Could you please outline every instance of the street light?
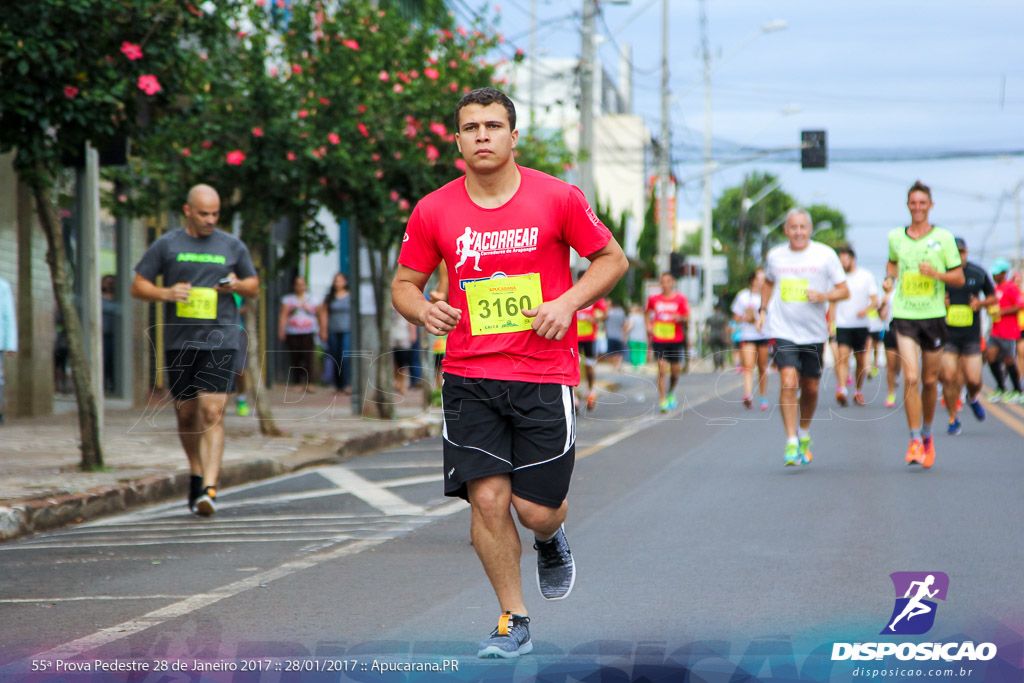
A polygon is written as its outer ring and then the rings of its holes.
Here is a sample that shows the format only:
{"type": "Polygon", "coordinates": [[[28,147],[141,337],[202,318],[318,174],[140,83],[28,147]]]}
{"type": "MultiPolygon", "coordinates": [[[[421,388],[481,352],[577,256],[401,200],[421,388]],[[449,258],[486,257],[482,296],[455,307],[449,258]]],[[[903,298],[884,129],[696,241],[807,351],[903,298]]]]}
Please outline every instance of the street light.
{"type": "MultiPolygon", "coordinates": [[[[700,0],[700,23],[705,95],[704,110],[705,115],[704,144],[703,203],[701,251],[701,260],[704,273],[702,296],[702,318],[709,319],[713,312],[713,286],[711,277],[712,261],[712,219],[711,176],[712,172],[711,145],[712,136],[711,115],[711,76],[712,72],[707,27],[707,0],[700,0]]],[[[787,28],[789,23],[779,18],[763,24],[760,29],[743,41],[739,47],[730,54],[731,57],[760,34],[773,32],[787,28]]]]}

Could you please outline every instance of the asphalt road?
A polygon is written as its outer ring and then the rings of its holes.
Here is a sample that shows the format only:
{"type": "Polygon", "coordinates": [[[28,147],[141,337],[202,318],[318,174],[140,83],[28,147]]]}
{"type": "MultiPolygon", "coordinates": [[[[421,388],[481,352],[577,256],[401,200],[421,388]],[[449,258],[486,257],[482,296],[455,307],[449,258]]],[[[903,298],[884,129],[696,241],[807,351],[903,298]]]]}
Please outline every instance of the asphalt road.
{"type": "Polygon", "coordinates": [[[439,438],[220,493],[217,516],[193,519],[180,503],[147,509],[0,546],[0,680],[78,680],[71,667],[92,666],[81,680],[580,680],[600,668],[603,680],[680,680],[687,669],[691,680],[854,680],[858,662],[831,662],[833,643],[883,641],[896,596],[891,572],[944,572],[950,585],[928,633],[903,640],[994,642],[1000,654],[990,662],[942,665],[975,669],[974,673],[930,680],[1020,680],[1024,622],[1021,532],[1024,408],[999,405],[982,425],[967,415],[962,436],[937,435],[937,462],[931,470],[905,466],[906,425],[901,408],[885,409],[869,383],[868,407],[837,407],[827,380],[812,433],[814,462],[807,467],[784,468],[782,423],[775,409],[778,375],[771,375],[769,412],[743,410],[736,374],[684,376],[680,390],[681,411],[658,415],[650,377],[626,377],[618,393],[602,396],[596,410],[580,419],[567,534],[579,567],[576,587],[569,600],[546,603],[535,593],[533,540],[524,534],[524,586],[531,615],[535,653],[511,663],[476,660],[476,645],[494,626],[499,610],[468,538],[468,506],[442,496],[439,438]],[[387,666],[453,667],[459,672],[386,672],[387,666]],[[150,665],[149,672],[96,674],[99,666],[133,666],[150,665]],[[198,672],[211,665],[235,671],[198,672]]]}

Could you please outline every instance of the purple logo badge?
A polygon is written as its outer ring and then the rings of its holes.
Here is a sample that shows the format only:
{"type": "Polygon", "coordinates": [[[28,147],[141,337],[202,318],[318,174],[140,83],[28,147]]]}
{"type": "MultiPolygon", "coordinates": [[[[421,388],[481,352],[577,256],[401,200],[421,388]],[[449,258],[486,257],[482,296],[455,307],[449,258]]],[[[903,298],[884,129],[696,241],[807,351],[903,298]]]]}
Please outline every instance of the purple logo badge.
{"type": "Polygon", "coordinates": [[[944,572],[895,572],[889,575],[894,585],[896,598],[894,608],[887,626],[880,634],[920,635],[929,631],[933,627],[937,605],[935,599],[945,601],[949,585],[949,578],[944,572]]]}

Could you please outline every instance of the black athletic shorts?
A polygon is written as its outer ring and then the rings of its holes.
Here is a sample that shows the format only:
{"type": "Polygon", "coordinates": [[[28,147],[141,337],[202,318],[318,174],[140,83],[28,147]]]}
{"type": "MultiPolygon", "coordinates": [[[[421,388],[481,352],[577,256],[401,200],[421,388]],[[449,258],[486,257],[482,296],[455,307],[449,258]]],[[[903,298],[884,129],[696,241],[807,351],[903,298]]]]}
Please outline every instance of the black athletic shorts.
{"type": "Polygon", "coordinates": [[[821,378],[823,369],[824,343],[812,344],[800,344],[781,338],[775,340],[775,348],[774,359],[779,369],[790,367],[796,368],[800,377],[813,378],[821,378]]]}
{"type": "Polygon", "coordinates": [[[981,339],[978,334],[960,335],[950,334],[945,343],[944,348],[944,352],[966,356],[979,355],[982,353],[981,348],[981,339]]]}
{"type": "Polygon", "coordinates": [[[927,319],[902,319],[896,318],[892,320],[890,328],[899,335],[912,338],[925,352],[941,350],[945,343],[948,333],[945,317],[927,319]]]}
{"type": "Polygon", "coordinates": [[[513,494],[529,501],[552,508],[558,508],[566,498],[575,461],[575,418],[572,389],[566,385],[472,378],[444,373],[442,388],[443,414],[443,448],[445,496],[468,498],[467,482],[495,475],[510,475],[513,494]]]}
{"type": "Polygon", "coordinates": [[[837,328],[837,335],[836,333],[837,343],[841,346],[847,346],[856,352],[865,350],[867,347],[867,342],[869,335],[867,327],[856,327],[854,328],[837,328]]]}
{"type": "Polygon", "coordinates": [[[589,359],[596,359],[595,348],[595,341],[592,340],[588,341],[578,341],[578,348],[582,358],[589,359]]]}
{"type": "Polygon", "coordinates": [[[659,360],[663,359],[672,364],[682,364],[684,361],[685,345],[685,341],[675,342],[658,342],[656,341],[652,343],[652,348],[654,357],[659,360]]]}
{"type": "Polygon", "coordinates": [[[199,393],[230,393],[234,391],[236,374],[235,365],[236,350],[187,348],[166,350],[164,371],[165,381],[173,398],[181,401],[196,398],[199,393]]]}
{"type": "Polygon", "coordinates": [[[882,331],[868,331],[868,337],[876,342],[880,342],[882,339],[882,331]]]}
{"type": "Polygon", "coordinates": [[[898,349],[895,330],[890,328],[882,332],[882,340],[885,349],[895,351],[898,349]]]}

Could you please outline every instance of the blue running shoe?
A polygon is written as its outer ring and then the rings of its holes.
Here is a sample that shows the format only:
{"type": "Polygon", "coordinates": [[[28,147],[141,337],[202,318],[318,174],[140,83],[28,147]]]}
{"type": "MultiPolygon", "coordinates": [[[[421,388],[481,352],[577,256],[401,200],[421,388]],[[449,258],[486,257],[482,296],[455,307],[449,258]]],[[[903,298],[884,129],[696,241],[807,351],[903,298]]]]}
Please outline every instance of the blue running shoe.
{"type": "Polygon", "coordinates": [[[674,393],[670,393],[667,397],[668,410],[675,410],[677,407],[677,399],[674,393]]]}
{"type": "Polygon", "coordinates": [[[975,399],[973,403],[968,400],[968,405],[972,411],[977,420],[980,422],[985,420],[987,415],[986,412],[979,399],[975,399]]]}
{"type": "Polygon", "coordinates": [[[811,463],[813,459],[813,456],[810,449],[811,441],[809,436],[799,439],[798,446],[798,452],[800,459],[800,465],[807,465],[811,463]]]}
{"type": "Polygon", "coordinates": [[[533,649],[529,628],[530,619],[525,616],[516,615],[506,611],[499,620],[499,624],[492,632],[488,638],[481,642],[478,656],[482,658],[514,658],[532,651],[533,649]]]}
{"type": "Polygon", "coordinates": [[[953,436],[960,435],[962,431],[962,426],[959,418],[954,418],[954,420],[949,423],[947,431],[948,435],[953,436]]]}

